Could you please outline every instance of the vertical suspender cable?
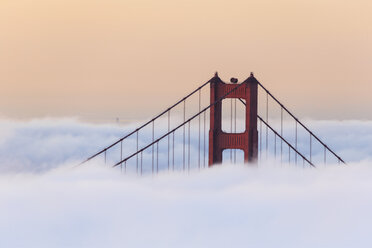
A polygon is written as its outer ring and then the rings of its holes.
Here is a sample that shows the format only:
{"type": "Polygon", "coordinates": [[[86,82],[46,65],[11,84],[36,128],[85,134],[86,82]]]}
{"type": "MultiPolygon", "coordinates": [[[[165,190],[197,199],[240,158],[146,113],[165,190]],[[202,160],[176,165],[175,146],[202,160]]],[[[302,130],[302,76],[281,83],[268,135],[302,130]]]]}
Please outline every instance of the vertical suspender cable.
{"type": "Polygon", "coordinates": [[[206,151],[206,111],[203,112],[204,118],[204,127],[203,142],[203,166],[205,169],[206,161],[205,163],[206,151]]]}
{"type": "Polygon", "coordinates": [[[190,125],[191,121],[189,121],[188,124],[188,170],[190,170],[190,125]]]}
{"type": "Polygon", "coordinates": [[[199,119],[198,140],[198,167],[200,170],[200,151],[201,145],[200,145],[201,129],[201,112],[200,114],[201,110],[201,90],[199,90],[199,119]]]}
{"type": "Polygon", "coordinates": [[[104,162],[106,166],[106,155],[107,157],[106,152],[108,150],[105,150],[104,155],[104,162]]]}
{"type": "Polygon", "coordinates": [[[172,169],[174,172],[174,164],[175,166],[174,160],[174,156],[175,142],[175,130],[173,133],[173,137],[172,146],[173,144],[172,153],[172,169]]]}
{"type": "Polygon", "coordinates": [[[136,134],[136,147],[137,151],[135,152],[137,152],[136,159],[136,172],[138,175],[138,150],[139,146],[138,141],[138,137],[139,131],[137,131],[136,134]]]}
{"type": "MultiPolygon", "coordinates": [[[[295,146],[296,150],[298,150],[297,147],[297,143],[298,135],[297,131],[298,133],[297,128],[297,124],[298,124],[296,120],[295,125],[295,146]]],[[[297,153],[295,153],[295,163],[297,166],[297,153]]]]}
{"type": "MultiPolygon", "coordinates": [[[[170,168],[170,135],[168,135],[167,139],[168,137],[168,172],[170,168]]],[[[170,130],[170,111],[172,110],[169,110],[168,113],[168,134],[170,130]]]]}
{"type": "MultiPolygon", "coordinates": [[[[230,103],[230,108],[231,106],[230,111],[230,133],[233,133],[233,98],[231,98],[230,103]]],[[[231,164],[233,162],[232,149],[230,149],[230,160],[231,164]]]]}
{"type": "MultiPolygon", "coordinates": [[[[154,173],[154,145],[152,145],[152,173],[154,173]]],[[[154,120],[152,123],[152,142],[154,142],[154,120]]]]}
{"type": "Polygon", "coordinates": [[[141,152],[140,159],[140,175],[142,175],[143,169],[143,152],[141,152]]]}
{"type": "Polygon", "coordinates": [[[262,161],[262,121],[260,118],[260,136],[259,134],[260,138],[259,136],[260,140],[259,142],[260,144],[259,143],[260,151],[260,161],[262,161]]]}
{"type": "MultiPolygon", "coordinates": [[[[185,125],[183,125],[183,170],[185,170],[185,125]]],[[[183,123],[185,123],[186,115],[185,116],[186,108],[186,101],[184,100],[183,118],[183,123]]]]}
{"type": "MultiPolygon", "coordinates": [[[[281,107],[281,132],[280,134],[282,138],[283,136],[283,107],[281,107]]],[[[283,161],[283,141],[281,138],[281,164],[283,161]]]]}
{"type": "Polygon", "coordinates": [[[159,160],[159,142],[157,142],[156,145],[157,147],[156,148],[157,152],[156,157],[156,173],[158,173],[159,167],[158,166],[159,162],[158,164],[159,160]]]}
{"type": "Polygon", "coordinates": [[[126,173],[127,163],[127,161],[125,161],[124,164],[124,173],[126,173]]]}
{"type": "Polygon", "coordinates": [[[324,165],[326,165],[326,148],[324,145],[324,165]]]}
{"type": "Polygon", "coordinates": [[[276,161],[276,133],[274,133],[274,157],[276,161]]]}
{"type": "MultiPolygon", "coordinates": [[[[123,143],[121,140],[120,145],[121,143],[120,154],[120,161],[122,161],[123,145],[122,147],[122,143],[123,143]]],[[[121,170],[122,168],[122,162],[121,164],[121,170]]]]}
{"type": "Polygon", "coordinates": [[[312,162],[312,135],[310,132],[310,162],[312,162]]]}
{"type": "MultiPolygon", "coordinates": [[[[238,132],[236,130],[237,122],[236,124],[237,120],[237,115],[236,104],[237,100],[238,99],[234,98],[234,133],[238,132]]],[[[234,164],[236,164],[236,149],[234,149],[234,164]]]]}
{"type": "MultiPolygon", "coordinates": [[[[266,123],[269,124],[268,117],[268,110],[269,112],[268,105],[268,92],[266,95],[266,123]]],[[[268,157],[268,126],[266,126],[266,160],[268,157]]]]}

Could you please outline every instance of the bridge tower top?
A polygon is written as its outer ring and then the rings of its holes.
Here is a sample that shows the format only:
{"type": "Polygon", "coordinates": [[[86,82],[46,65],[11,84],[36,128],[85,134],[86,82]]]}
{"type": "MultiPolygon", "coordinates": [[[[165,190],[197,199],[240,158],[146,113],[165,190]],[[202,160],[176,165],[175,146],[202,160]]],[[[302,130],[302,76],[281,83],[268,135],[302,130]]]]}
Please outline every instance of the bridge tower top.
{"type": "Polygon", "coordinates": [[[218,72],[211,80],[210,87],[210,100],[211,104],[210,113],[209,149],[209,166],[220,163],[222,163],[222,152],[226,149],[239,149],[244,151],[244,162],[254,162],[257,160],[258,142],[257,120],[258,82],[252,72],[250,75],[242,84],[240,87],[236,87],[237,79],[233,78],[231,80],[232,84],[224,83],[218,76],[218,72]],[[229,98],[245,100],[246,104],[245,119],[245,131],[241,133],[227,133],[222,131],[222,101],[215,102],[225,96],[229,98]]]}

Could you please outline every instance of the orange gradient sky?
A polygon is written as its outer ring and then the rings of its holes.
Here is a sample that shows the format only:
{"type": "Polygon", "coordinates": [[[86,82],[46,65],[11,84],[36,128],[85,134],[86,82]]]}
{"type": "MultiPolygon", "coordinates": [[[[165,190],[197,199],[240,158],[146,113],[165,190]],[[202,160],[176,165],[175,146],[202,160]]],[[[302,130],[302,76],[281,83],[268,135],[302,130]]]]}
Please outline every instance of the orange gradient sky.
{"type": "Polygon", "coordinates": [[[149,117],[154,115],[212,77],[215,71],[219,71],[221,78],[227,81],[232,76],[244,79],[253,70],[257,79],[299,116],[317,119],[372,119],[372,91],[372,2],[361,0],[350,1],[320,0],[305,1],[281,0],[178,1],[174,0],[107,0],[103,1],[87,0],[1,0],[0,8],[0,116],[15,118],[27,118],[73,116],[96,119],[122,117],[130,119],[149,117]]]}

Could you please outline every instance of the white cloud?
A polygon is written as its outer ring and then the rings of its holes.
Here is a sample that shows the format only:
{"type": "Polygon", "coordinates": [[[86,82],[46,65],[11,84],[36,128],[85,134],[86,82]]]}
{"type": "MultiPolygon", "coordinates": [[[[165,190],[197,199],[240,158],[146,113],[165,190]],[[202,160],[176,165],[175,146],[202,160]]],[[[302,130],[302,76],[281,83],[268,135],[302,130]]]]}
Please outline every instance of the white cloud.
{"type": "MultiPolygon", "coordinates": [[[[124,126],[112,125],[98,125],[82,123],[72,119],[43,119],[24,122],[18,122],[10,120],[0,120],[0,172],[18,172],[22,171],[37,172],[46,171],[66,163],[78,163],[134,129],[139,123],[124,126]]],[[[372,158],[372,122],[352,121],[341,122],[337,121],[306,121],[309,127],[347,162],[359,161],[372,158]]],[[[197,167],[198,151],[198,131],[195,121],[191,127],[192,133],[190,137],[191,163],[193,167],[197,167]]],[[[183,163],[183,128],[176,131],[175,142],[175,166],[181,167],[183,163]]],[[[159,166],[168,167],[168,139],[159,142],[159,166]]],[[[139,137],[139,148],[151,142],[151,124],[141,131],[139,137]]],[[[136,138],[133,134],[123,145],[123,158],[135,151],[136,138]]],[[[299,150],[308,156],[309,150],[309,137],[299,130],[299,150]]],[[[107,153],[107,159],[111,165],[120,160],[120,144],[107,153]]],[[[323,149],[313,140],[313,157],[318,164],[323,162],[323,149]]],[[[167,131],[166,120],[161,120],[157,126],[155,138],[167,131]]],[[[285,125],[284,136],[293,141],[294,133],[290,125],[285,125]]],[[[144,160],[147,165],[152,159],[151,148],[144,153],[144,160]]],[[[273,136],[269,132],[270,146],[273,150],[273,136]]],[[[186,154],[188,150],[188,139],[186,126],[186,154]]],[[[203,140],[204,134],[202,129],[201,134],[201,146],[203,149],[203,140]]],[[[135,158],[130,161],[131,167],[135,164],[135,158]]],[[[327,159],[332,163],[332,156],[328,155],[327,159]]],[[[208,146],[208,129],[205,135],[208,146]]],[[[288,148],[284,146],[284,158],[288,148]]],[[[201,165],[203,156],[203,150],[201,156],[201,165]]],[[[262,134],[265,135],[265,129],[262,134]]]]}
{"type": "Polygon", "coordinates": [[[108,144],[120,137],[126,129],[111,125],[95,125],[78,122],[72,119],[43,119],[41,120],[35,120],[24,122],[17,122],[9,120],[4,120],[0,121],[0,164],[0,172],[19,172],[26,171],[37,172],[49,170],[69,161],[79,161],[96,151],[104,144],[108,144]]]}
{"type": "MultiPolygon", "coordinates": [[[[141,177],[131,174],[123,175],[96,162],[76,169],[70,168],[78,161],[131,130],[134,126],[91,125],[71,120],[48,119],[23,122],[4,120],[0,122],[0,166],[2,173],[0,180],[0,247],[228,247],[371,247],[372,241],[369,231],[372,225],[371,175],[372,123],[355,121],[344,122],[328,121],[315,121],[308,124],[350,163],[346,166],[311,169],[300,169],[268,163],[257,168],[235,165],[225,165],[199,171],[194,169],[187,173],[165,171],[154,177],[148,175],[141,177]]],[[[179,146],[183,141],[176,140],[179,146]]],[[[167,156],[163,149],[162,156],[167,156]]],[[[192,146],[197,144],[194,139],[192,146]]]]}
{"type": "Polygon", "coordinates": [[[227,247],[370,247],[372,239],[369,233],[372,218],[370,193],[372,188],[370,177],[371,171],[369,164],[354,164],[347,167],[335,167],[326,169],[308,170],[271,168],[268,166],[257,169],[243,166],[221,166],[188,175],[180,173],[161,174],[156,177],[147,176],[142,178],[121,175],[113,170],[97,166],[83,167],[76,170],[59,169],[42,175],[21,175],[1,178],[0,193],[1,202],[0,247],[227,247]]]}

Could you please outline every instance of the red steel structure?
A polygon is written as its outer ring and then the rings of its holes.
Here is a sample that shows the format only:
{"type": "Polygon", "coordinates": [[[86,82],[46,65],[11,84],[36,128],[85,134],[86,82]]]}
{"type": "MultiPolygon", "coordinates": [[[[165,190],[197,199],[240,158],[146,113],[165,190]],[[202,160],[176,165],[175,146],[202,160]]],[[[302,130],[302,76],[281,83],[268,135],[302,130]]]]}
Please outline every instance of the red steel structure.
{"type": "Polygon", "coordinates": [[[209,150],[209,167],[222,162],[222,154],[224,149],[239,149],[244,151],[244,159],[245,163],[253,163],[257,162],[258,148],[257,111],[258,101],[258,82],[251,72],[250,77],[245,80],[239,88],[236,84],[226,84],[220,79],[217,74],[211,79],[210,86],[210,103],[212,104],[210,110],[209,150]],[[241,133],[227,133],[222,131],[222,101],[215,102],[226,94],[226,98],[244,99],[246,104],[245,119],[245,131],[241,133]]]}
{"type": "MultiPolygon", "coordinates": [[[[347,164],[338,155],[297,118],[252,75],[242,83],[238,83],[236,78],[231,79],[231,84],[224,83],[216,73],[214,77],[201,85],[190,93],[153,118],[124,136],[89,157],[79,164],[83,164],[93,159],[103,159],[105,164],[113,163],[113,167],[120,166],[121,171],[126,173],[127,169],[141,175],[148,172],[157,173],[159,169],[178,170],[189,170],[194,166],[199,168],[221,163],[224,149],[240,150],[244,151],[244,162],[255,165],[259,156],[262,160],[262,152],[266,152],[266,158],[280,159],[280,164],[284,162],[290,164],[315,167],[313,156],[313,143],[317,142],[322,146],[324,154],[323,161],[324,165],[335,160],[339,163],[347,164]],[[222,103],[225,98],[230,98],[231,102],[241,102],[245,107],[245,130],[241,133],[236,133],[236,127],[234,133],[222,132],[222,103]],[[279,105],[281,112],[280,122],[281,126],[279,132],[269,125],[269,98],[274,104],[279,105]],[[283,134],[283,113],[287,114],[291,119],[295,120],[294,140],[290,143],[283,134]],[[309,136],[309,146],[301,149],[301,153],[298,149],[298,126],[301,126],[309,136]],[[186,115],[186,101],[190,102],[192,96],[199,95],[199,112],[186,115]],[[258,115],[258,90],[266,95],[266,116],[265,120],[258,115]],[[210,104],[202,107],[201,103],[202,89],[210,84],[210,104]],[[177,115],[177,106],[183,106],[183,121],[180,125],[177,120],[175,124],[171,124],[171,113],[177,115]],[[191,121],[198,122],[198,134],[192,138],[198,141],[197,145],[192,150],[191,129],[191,121]],[[151,141],[146,144],[140,144],[140,135],[145,136],[150,134],[142,129],[152,127],[151,141]],[[209,109],[210,113],[209,148],[209,153],[207,156],[207,120],[206,116],[209,109]],[[164,133],[164,122],[157,121],[162,118],[168,122],[167,129],[164,133]],[[273,136],[273,146],[269,145],[269,131],[273,136]],[[177,140],[182,142],[182,149],[177,149],[177,140]],[[262,142],[262,138],[266,133],[265,147],[262,142]],[[262,133],[262,124],[266,128],[266,132],[262,133]],[[156,130],[155,126],[160,126],[162,130],[156,130]],[[259,123],[260,133],[256,130],[259,123]],[[119,150],[119,154],[111,151],[119,150]],[[159,157],[159,151],[164,153],[159,157]],[[163,156],[166,150],[168,156],[163,156]],[[277,148],[277,138],[279,143],[277,148]]],[[[231,132],[233,132],[233,115],[236,121],[236,106],[234,116],[231,104],[231,132]]],[[[229,156],[232,162],[232,151],[229,156]]],[[[236,162],[235,151],[234,153],[234,162],[236,162]]],[[[317,161],[319,164],[319,153],[317,161]]]]}

